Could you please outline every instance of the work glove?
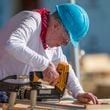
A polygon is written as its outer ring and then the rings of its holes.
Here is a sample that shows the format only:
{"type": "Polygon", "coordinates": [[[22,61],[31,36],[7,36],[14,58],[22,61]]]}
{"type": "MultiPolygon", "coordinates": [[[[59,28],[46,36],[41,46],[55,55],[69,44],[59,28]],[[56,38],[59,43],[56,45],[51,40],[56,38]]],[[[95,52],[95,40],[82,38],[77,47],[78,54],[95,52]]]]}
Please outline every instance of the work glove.
{"type": "Polygon", "coordinates": [[[58,73],[54,64],[53,63],[49,63],[48,67],[43,71],[43,80],[49,82],[50,85],[55,86],[57,82],[59,77],[59,73],[58,73]]]}

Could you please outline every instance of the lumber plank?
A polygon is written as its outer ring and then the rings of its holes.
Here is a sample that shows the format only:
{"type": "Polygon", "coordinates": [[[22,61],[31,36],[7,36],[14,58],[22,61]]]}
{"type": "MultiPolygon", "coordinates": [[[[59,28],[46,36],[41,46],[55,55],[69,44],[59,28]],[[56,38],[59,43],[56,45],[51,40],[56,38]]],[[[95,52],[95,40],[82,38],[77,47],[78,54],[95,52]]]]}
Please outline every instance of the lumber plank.
{"type": "Polygon", "coordinates": [[[14,106],[14,110],[29,110],[30,109],[30,105],[24,104],[15,104],[14,106]]]}
{"type": "Polygon", "coordinates": [[[2,110],[7,110],[7,108],[8,104],[6,103],[0,103],[0,108],[4,109],[2,110]]]}
{"type": "MultiPolygon", "coordinates": [[[[68,100],[64,101],[50,102],[52,101],[48,102],[44,101],[45,102],[37,102],[36,107],[35,105],[35,110],[52,110],[56,109],[65,110],[74,110],[72,109],[77,110],[75,109],[80,110],[80,109],[83,110],[110,110],[110,99],[99,99],[100,104],[96,105],[91,103],[92,102],[88,103],[82,103],[76,100],[74,101],[70,100],[72,101],[68,100]]],[[[28,101],[24,103],[23,101],[23,104],[21,100],[20,102],[14,105],[14,110],[30,110],[30,105],[29,101],[28,101]]],[[[3,110],[7,110],[8,104],[0,103],[0,106],[3,110]]]]}

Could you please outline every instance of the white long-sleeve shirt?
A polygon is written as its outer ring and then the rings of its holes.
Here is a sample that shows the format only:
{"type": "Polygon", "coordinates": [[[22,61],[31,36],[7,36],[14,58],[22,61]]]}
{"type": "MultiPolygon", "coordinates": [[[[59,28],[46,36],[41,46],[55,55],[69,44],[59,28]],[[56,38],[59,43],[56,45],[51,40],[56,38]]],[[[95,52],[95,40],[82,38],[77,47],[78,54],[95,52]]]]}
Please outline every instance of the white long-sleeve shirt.
{"type": "MultiPolygon", "coordinates": [[[[58,47],[44,49],[42,44],[40,36],[41,28],[41,17],[39,13],[30,11],[23,11],[13,17],[12,18],[0,31],[0,79],[2,79],[8,76],[16,74],[17,75],[28,75],[30,71],[41,71],[45,70],[48,66],[49,62],[51,62],[55,64],[57,67],[57,65],[60,61],[64,61],[67,62],[67,60],[65,56],[62,51],[62,49],[60,46],[58,47]]],[[[78,93],[83,92],[84,92],[71,66],[69,68],[69,75],[67,84],[67,88],[74,94],[72,95],[76,97],[78,93]]],[[[29,81],[27,80],[7,80],[7,82],[16,83],[24,83],[29,81]]]]}

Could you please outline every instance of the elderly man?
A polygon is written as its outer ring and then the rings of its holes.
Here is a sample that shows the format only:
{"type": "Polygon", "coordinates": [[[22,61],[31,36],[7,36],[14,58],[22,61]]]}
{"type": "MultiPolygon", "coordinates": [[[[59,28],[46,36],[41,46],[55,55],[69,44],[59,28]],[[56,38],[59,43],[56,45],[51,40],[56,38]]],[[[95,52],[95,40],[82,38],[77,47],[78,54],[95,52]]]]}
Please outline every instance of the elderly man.
{"type": "MultiPolygon", "coordinates": [[[[14,75],[28,75],[30,71],[43,71],[43,80],[48,82],[52,85],[56,85],[59,75],[59,74],[56,69],[58,63],[62,61],[68,63],[66,58],[62,51],[61,45],[66,45],[70,42],[75,46],[77,46],[79,40],[86,35],[87,32],[89,27],[89,21],[87,13],[80,6],[73,4],[72,4],[67,3],[67,4],[56,5],[56,10],[55,12],[51,14],[48,10],[44,9],[35,10],[31,11],[23,11],[14,16],[0,31],[0,79],[2,79],[8,76],[16,74],[14,75]]],[[[67,87],[72,93],[73,97],[77,98],[79,101],[83,102],[87,102],[91,101],[95,104],[99,103],[98,102],[97,97],[95,96],[91,93],[85,92],[82,88],[77,78],[76,77],[71,65],[69,65],[69,74],[68,78],[67,87]]],[[[6,82],[17,83],[25,83],[29,81],[27,80],[6,80],[6,82]]]]}

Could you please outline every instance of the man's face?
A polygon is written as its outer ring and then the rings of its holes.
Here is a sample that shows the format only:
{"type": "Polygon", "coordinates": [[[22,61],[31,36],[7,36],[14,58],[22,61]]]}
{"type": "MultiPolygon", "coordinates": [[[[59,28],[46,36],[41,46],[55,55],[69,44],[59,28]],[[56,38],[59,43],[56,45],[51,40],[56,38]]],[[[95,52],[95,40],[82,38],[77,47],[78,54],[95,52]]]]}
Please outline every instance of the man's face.
{"type": "Polygon", "coordinates": [[[66,31],[61,23],[56,22],[55,24],[54,22],[49,31],[49,35],[48,33],[46,41],[48,46],[51,47],[57,47],[63,45],[67,45],[69,43],[70,39],[67,32],[66,31]]]}

